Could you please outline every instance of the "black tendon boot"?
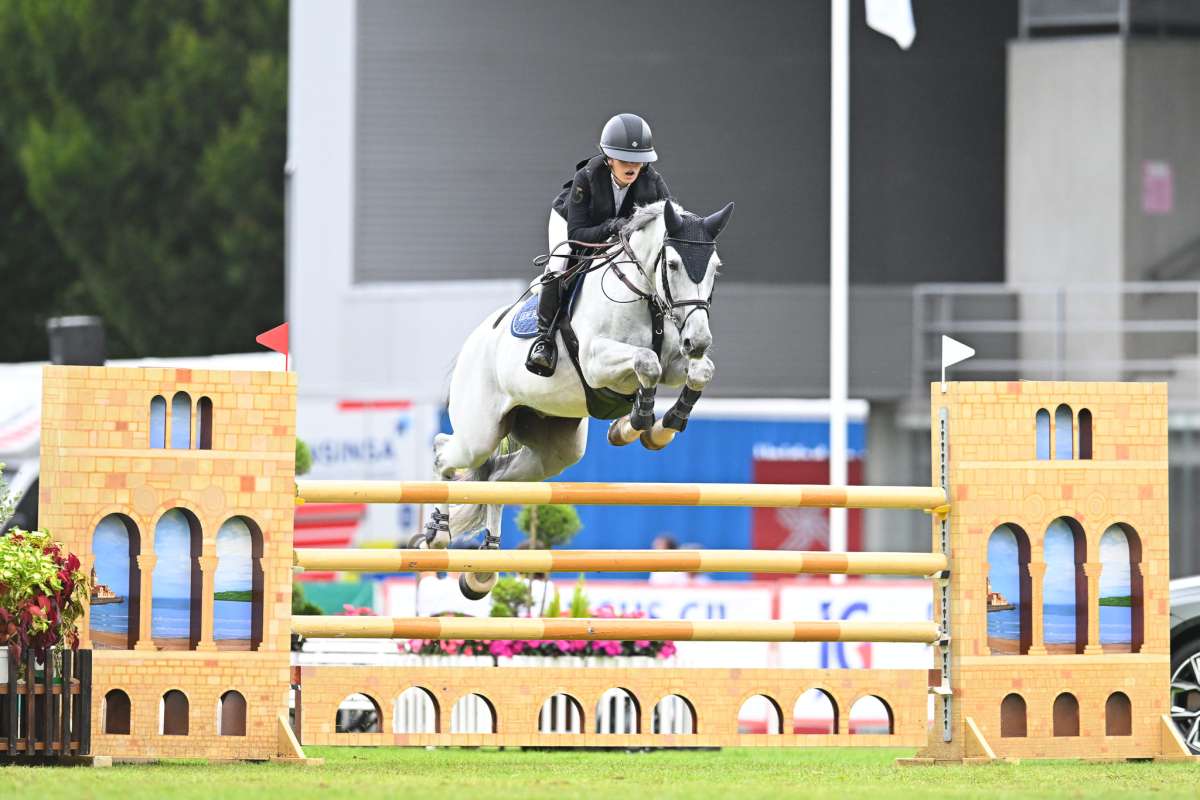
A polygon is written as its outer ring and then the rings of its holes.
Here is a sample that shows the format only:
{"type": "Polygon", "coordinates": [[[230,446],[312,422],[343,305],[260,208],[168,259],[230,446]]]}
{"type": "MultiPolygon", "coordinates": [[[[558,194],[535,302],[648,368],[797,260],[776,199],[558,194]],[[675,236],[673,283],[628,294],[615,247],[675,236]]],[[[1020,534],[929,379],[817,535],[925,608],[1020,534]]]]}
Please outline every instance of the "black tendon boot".
{"type": "Polygon", "coordinates": [[[545,277],[540,293],[538,308],[537,328],[538,334],[531,346],[526,362],[526,367],[530,372],[543,377],[549,377],[554,374],[557,362],[558,354],[554,335],[551,329],[558,312],[560,303],[560,280],[558,275],[545,277]]]}

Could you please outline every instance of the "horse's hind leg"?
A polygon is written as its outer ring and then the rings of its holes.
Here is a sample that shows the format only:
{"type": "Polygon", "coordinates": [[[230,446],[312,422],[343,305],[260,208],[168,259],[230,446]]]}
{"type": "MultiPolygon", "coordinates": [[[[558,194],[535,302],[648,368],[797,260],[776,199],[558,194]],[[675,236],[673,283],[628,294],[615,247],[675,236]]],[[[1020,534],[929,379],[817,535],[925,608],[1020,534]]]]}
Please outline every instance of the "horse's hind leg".
{"type": "MultiPolygon", "coordinates": [[[[513,421],[512,440],[521,446],[514,451],[493,457],[487,479],[494,481],[540,481],[557,474],[581,459],[586,446],[587,419],[541,418],[531,412],[522,410],[517,412],[513,421]]],[[[488,593],[497,581],[495,573],[467,573],[460,576],[460,590],[467,599],[480,599],[488,593]]],[[[503,505],[491,505],[486,508],[488,536],[482,547],[499,547],[503,509],[503,505]]]]}
{"type": "MultiPolygon", "coordinates": [[[[483,466],[493,454],[506,433],[506,425],[503,417],[497,419],[487,414],[485,409],[477,409],[475,414],[461,415],[456,419],[452,409],[451,415],[455,430],[452,434],[437,434],[433,442],[435,479],[452,480],[457,470],[474,470],[483,466]]],[[[451,538],[451,510],[449,502],[435,505],[427,522],[423,539],[427,548],[448,548],[451,538]]],[[[460,531],[469,528],[476,521],[478,508],[473,506],[458,506],[454,524],[460,531]]]]}

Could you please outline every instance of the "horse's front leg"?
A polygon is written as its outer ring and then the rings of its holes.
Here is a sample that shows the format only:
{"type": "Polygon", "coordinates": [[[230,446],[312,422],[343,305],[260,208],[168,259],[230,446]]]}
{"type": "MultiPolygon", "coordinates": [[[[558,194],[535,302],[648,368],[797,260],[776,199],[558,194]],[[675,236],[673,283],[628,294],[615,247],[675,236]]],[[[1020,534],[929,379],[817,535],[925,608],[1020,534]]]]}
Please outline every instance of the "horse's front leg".
{"type": "Polygon", "coordinates": [[[642,433],[640,437],[643,446],[651,450],[660,450],[670,443],[676,435],[685,429],[695,404],[699,399],[703,391],[711,381],[715,370],[715,364],[706,356],[696,359],[690,359],[688,365],[688,372],[684,387],[671,409],[653,426],[652,430],[642,433]]]}
{"type": "Polygon", "coordinates": [[[614,444],[627,444],[635,440],[641,432],[653,428],[655,394],[663,372],[658,356],[648,348],[635,346],[613,340],[598,337],[592,341],[588,356],[581,364],[585,379],[591,386],[612,388],[619,392],[635,388],[634,406],[629,414],[614,422],[609,431],[609,441],[614,444]],[[635,387],[629,386],[636,379],[635,387]]]}

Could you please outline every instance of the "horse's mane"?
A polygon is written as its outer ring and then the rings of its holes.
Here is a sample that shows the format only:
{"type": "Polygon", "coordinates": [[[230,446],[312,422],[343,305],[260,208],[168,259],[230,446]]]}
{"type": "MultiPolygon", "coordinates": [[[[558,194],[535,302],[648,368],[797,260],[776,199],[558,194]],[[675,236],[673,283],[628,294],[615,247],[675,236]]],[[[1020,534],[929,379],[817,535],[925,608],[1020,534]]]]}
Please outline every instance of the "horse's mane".
{"type": "MultiPolygon", "coordinates": [[[[657,201],[646,205],[636,207],[632,216],[622,228],[628,236],[648,226],[653,222],[663,217],[665,201],[657,201]]],[[[695,214],[685,209],[676,201],[672,204],[682,220],[699,218],[695,214]]]]}

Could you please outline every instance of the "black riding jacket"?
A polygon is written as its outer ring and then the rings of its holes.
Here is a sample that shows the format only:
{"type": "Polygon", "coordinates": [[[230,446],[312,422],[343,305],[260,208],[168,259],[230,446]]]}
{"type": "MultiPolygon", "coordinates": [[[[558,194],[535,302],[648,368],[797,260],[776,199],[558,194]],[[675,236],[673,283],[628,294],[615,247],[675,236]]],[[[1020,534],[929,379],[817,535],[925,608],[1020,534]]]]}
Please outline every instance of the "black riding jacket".
{"type": "Polygon", "coordinates": [[[604,155],[597,155],[585,163],[577,172],[572,182],[563,189],[555,200],[553,208],[567,220],[568,237],[573,240],[587,242],[599,242],[605,239],[604,226],[608,220],[615,217],[628,218],[635,207],[670,198],[670,190],[661,175],[649,163],[644,167],[626,193],[620,209],[613,209],[614,199],[611,173],[604,155]]]}

